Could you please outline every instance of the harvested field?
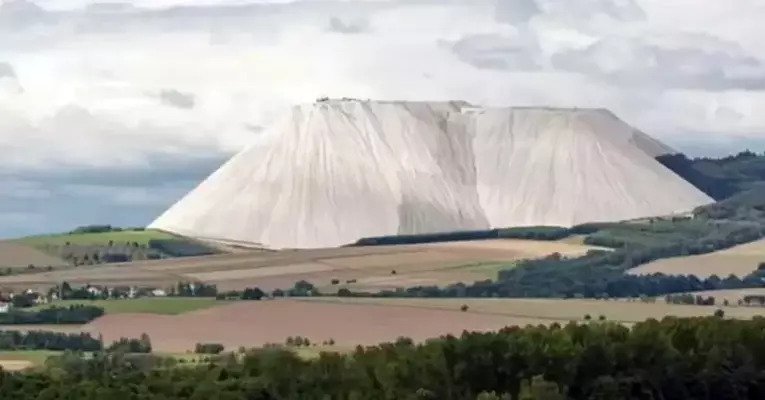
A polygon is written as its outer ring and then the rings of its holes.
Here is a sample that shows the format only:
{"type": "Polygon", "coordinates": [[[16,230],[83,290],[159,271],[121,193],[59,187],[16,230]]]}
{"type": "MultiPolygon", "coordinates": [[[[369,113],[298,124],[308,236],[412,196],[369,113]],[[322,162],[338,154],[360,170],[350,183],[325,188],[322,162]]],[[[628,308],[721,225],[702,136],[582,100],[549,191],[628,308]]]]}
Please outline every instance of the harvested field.
{"type": "Polygon", "coordinates": [[[26,360],[6,360],[0,359],[0,367],[3,370],[12,372],[16,371],[20,371],[24,370],[33,366],[33,362],[26,360]]]}
{"type": "MultiPolygon", "coordinates": [[[[595,320],[602,315],[608,320],[625,323],[633,323],[643,321],[649,318],[662,318],[666,316],[688,317],[703,316],[711,316],[717,308],[711,306],[669,305],[660,300],[655,303],[621,300],[581,300],[541,299],[413,299],[379,298],[305,298],[300,301],[313,302],[326,302],[344,304],[363,304],[441,310],[459,310],[463,304],[469,307],[468,312],[482,314],[503,316],[545,322],[556,322],[563,323],[574,320],[581,321],[587,313],[595,320]]],[[[726,309],[726,315],[733,318],[748,319],[762,314],[761,310],[753,308],[737,307],[726,309]]]]}
{"type": "MultiPolygon", "coordinates": [[[[460,334],[463,330],[478,331],[496,330],[506,326],[518,325],[559,323],[564,324],[572,320],[582,321],[587,313],[597,320],[601,314],[609,320],[632,323],[649,318],[660,318],[671,315],[683,317],[712,315],[717,307],[670,305],[620,301],[599,301],[532,299],[367,299],[307,298],[303,299],[244,302],[173,316],[134,314],[108,315],[82,327],[84,331],[103,335],[107,342],[126,336],[137,337],[143,333],[148,333],[156,350],[163,352],[181,352],[191,349],[198,342],[222,343],[226,348],[257,347],[270,343],[283,343],[288,336],[304,336],[317,343],[334,338],[337,347],[375,344],[405,336],[419,341],[445,334],[460,334]],[[462,304],[469,305],[466,312],[459,311],[462,304]]],[[[741,307],[726,308],[726,317],[747,319],[761,314],[760,309],[741,307]]]]}
{"type": "Polygon", "coordinates": [[[68,265],[65,261],[47,254],[31,246],[11,241],[0,241],[0,268],[27,268],[30,264],[38,267],[57,266],[68,265]]]}
{"type": "Polygon", "coordinates": [[[44,365],[44,364],[48,357],[59,355],[62,352],[41,350],[34,350],[28,351],[20,350],[18,351],[0,351],[0,367],[7,371],[20,371],[25,369],[44,365]]]}
{"type": "Polygon", "coordinates": [[[716,275],[722,279],[733,273],[741,278],[756,270],[759,264],[765,262],[765,240],[755,241],[724,250],[702,255],[672,258],[659,260],[631,269],[628,273],[636,275],[644,275],[659,272],[670,275],[695,275],[701,279],[716,275]]]}
{"type": "Polygon", "coordinates": [[[484,331],[498,329],[510,324],[524,324],[537,322],[536,320],[514,319],[502,316],[467,313],[451,310],[437,310],[406,307],[310,302],[287,300],[241,302],[214,309],[198,311],[177,316],[167,316],[135,314],[108,315],[82,327],[85,331],[103,335],[107,343],[124,336],[137,337],[145,332],[151,337],[153,348],[165,352],[181,352],[192,349],[197,342],[211,342],[224,344],[228,349],[235,349],[240,346],[257,347],[269,343],[283,343],[288,336],[302,335],[317,343],[333,338],[338,346],[354,346],[360,344],[374,344],[404,336],[419,340],[448,333],[458,334],[465,329],[484,331]]]}
{"type": "Polygon", "coordinates": [[[57,301],[51,304],[35,307],[38,309],[46,308],[52,306],[60,306],[67,307],[73,305],[86,305],[95,306],[103,308],[106,314],[135,313],[160,314],[163,315],[175,315],[184,313],[228,304],[228,301],[217,300],[210,298],[166,297],[148,297],[144,298],[117,300],[71,300],[57,301]]]}
{"type": "Polygon", "coordinates": [[[33,274],[0,277],[0,288],[20,289],[33,288],[46,289],[63,281],[76,284],[137,285],[165,287],[182,280],[198,280],[216,284],[221,290],[241,289],[248,286],[258,286],[265,290],[291,287],[296,281],[306,280],[327,291],[335,291],[342,287],[366,290],[378,290],[418,284],[439,285],[495,278],[498,270],[512,265],[520,259],[541,257],[557,252],[567,256],[579,256],[591,248],[585,245],[551,241],[509,240],[494,240],[390,246],[354,247],[302,250],[265,251],[255,250],[208,256],[134,262],[130,263],[74,267],[33,274]],[[339,280],[343,285],[332,285],[332,279],[339,280]],[[345,285],[348,280],[356,282],[345,285]]]}

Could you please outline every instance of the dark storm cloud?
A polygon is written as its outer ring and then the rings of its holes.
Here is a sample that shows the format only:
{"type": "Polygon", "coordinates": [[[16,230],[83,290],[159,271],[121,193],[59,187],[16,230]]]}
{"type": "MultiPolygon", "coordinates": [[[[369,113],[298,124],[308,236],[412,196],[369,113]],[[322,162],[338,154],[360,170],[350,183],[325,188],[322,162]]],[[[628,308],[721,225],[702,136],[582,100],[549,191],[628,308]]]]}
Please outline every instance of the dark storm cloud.
{"type": "Polygon", "coordinates": [[[47,21],[49,16],[46,11],[34,3],[26,0],[6,0],[0,2],[0,29],[12,29],[24,27],[47,21]]]}
{"type": "Polygon", "coordinates": [[[199,182],[220,166],[231,155],[220,153],[203,156],[185,156],[177,154],[157,154],[147,155],[147,162],[144,166],[88,167],[61,167],[53,169],[32,168],[11,170],[7,169],[0,173],[0,179],[13,179],[19,181],[55,186],[63,182],[68,184],[122,187],[136,187],[147,188],[191,182],[199,182]]]}
{"type": "Polygon", "coordinates": [[[467,35],[452,45],[452,51],[462,61],[481,69],[516,70],[537,70],[539,66],[535,59],[536,47],[535,43],[525,43],[518,39],[511,38],[496,34],[467,35]]]}
{"type": "Polygon", "coordinates": [[[231,155],[227,154],[217,154],[204,157],[187,157],[180,155],[155,154],[150,156],[148,164],[142,167],[29,169],[0,172],[0,187],[5,188],[0,194],[0,238],[69,230],[79,225],[105,223],[122,226],[145,225],[217,169],[231,155]]]}
{"type": "Polygon", "coordinates": [[[329,31],[332,32],[346,34],[357,34],[367,32],[369,31],[369,22],[366,20],[362,20],[350,21],[346,22],[341,19],[337,17],[332,17],[329,21],[329,31]]]}
{"type": "Polygon", "coordinates": [[[498,21],[513,24],[520,24],[525,23],[535,16],[541,13],[539,6],[535,0],[497,0],[496,7],[496,17],[498,21]]]}
{"type": "Polygon", "coordinates": [[[656,86],[665,88],[704,89],[708,90],[747,89],[756,90],[765,89],[765,65],[756,58],[742,53],[734,48],[727,50],[723,48],[709,49],[701,47],[662,47],[633,40],[621,39],[603,39],[582,50],[573,50],[557,54],[552,57],[552,63],[556,68],[603,78],[616,84],[634,84],[656,86]]]}
{"type": "Polygon", "coordinates": [[[666,137],[665,141],[674,148],[690,156],[697,157],[723,157],[737,154],[745,150],[752,151],[761,154],[765,154],[765,138],[761,138],[750,136],[722,135],[712,132],[686,132],[676,135],[666,137]]]}
{"type": "Polygon", "coordinates": [[[10,64],[2,62],[0,62],[0,79],[5,78],[10,78],[14,79],[16,78],[16,74],[14,69],[10,64]]]}
{"type": "Polygon", "coordinates": [[[158,97],[162,103],[174,107],[184,109],[193,109],[195,105],[195,96],[190,93],[186,93],[173,89],[164,89],[159,93],[158,97]]]}

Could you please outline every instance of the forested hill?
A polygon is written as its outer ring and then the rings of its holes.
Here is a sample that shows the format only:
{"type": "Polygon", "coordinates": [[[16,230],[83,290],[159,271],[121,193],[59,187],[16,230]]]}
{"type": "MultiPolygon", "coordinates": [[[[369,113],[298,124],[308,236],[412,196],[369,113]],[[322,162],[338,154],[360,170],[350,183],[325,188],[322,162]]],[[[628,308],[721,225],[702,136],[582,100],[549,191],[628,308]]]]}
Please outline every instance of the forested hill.
{"type": "Polygon", "coordinates": [[[718,201],[726,199],[738,193],[750,190],[758,186],[765,186],[765,153],[759,154],[749,151],[745,151],[736,155],[718,159],[706,158],[700,158],[690,159],[683,154],[670,154],[657,157],[658,161],[713,198],[718,201]]]}

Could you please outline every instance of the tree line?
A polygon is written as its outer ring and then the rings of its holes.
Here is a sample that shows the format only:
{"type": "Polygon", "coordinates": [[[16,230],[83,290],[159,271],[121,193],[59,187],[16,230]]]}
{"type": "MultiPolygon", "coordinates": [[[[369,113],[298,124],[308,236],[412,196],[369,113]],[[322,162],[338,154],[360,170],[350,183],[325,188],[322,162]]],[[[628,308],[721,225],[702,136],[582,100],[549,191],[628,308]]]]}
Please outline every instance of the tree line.
{"type": "Polygon", "coordinates": [[[706,158],[690,159],[683,154],[670,154],[657,157],[658,161],[716,200],[722,200],[730,197],[743,190],[747,190],[757,184],[765,182],[765,154],[759,154],[749,151],[745,151],[735,155],[718,159],[706,158]]]}
{"type": "Polygon", "coordinates": [[[303,360],[291,351],[272,347],[248,351],[244,356],[214,355],[212,363],[181,368],[167,368],[165,362],[156,358],[129,359],[119,354],[96,354],[92,357],[49,362],[56,368],[23,374],[0,373],[0,398],[27,399],[75,398],[142,399],[285,399],[315,400],[334,399],[436,399],[440,400],[511,399],[538,400],[563,399],[640,399],[653,400],[708,399],[725,400],[765,398],[765,318],[743,321],[708,317],[688,319],[669,318],[642,322],[630,328],[607,322],[545,326],[511,327],[488,333],[466,332],[459,336],[445,336],[420,343],[405,338],[375,346],[358,347],[351,354],[321,353],[317,359],[303,360]]]}
{"type": "Polygon", "coordinates": [[[103,349],[103,344],[100,338],[94,338],[88,333],[73,333],[75,334],[44,331],[6,331],[4,330],[0,332],[0,350],[41,350],[64,351],[64,350],[90,352],[95,351],[99,351],[103,349]]]}
{"type": "Polygon", "coordinates": [[[67,307],[52,306],[33,311],[26,310],[12,309],[5,313],[0,313],[0,324],[5,325],[12,325],[23,324],[27,325],[44,324],[84,324],[94,320],[104,315],[104,309],[100,307],[88,305],[72,305],[67,307]]]}

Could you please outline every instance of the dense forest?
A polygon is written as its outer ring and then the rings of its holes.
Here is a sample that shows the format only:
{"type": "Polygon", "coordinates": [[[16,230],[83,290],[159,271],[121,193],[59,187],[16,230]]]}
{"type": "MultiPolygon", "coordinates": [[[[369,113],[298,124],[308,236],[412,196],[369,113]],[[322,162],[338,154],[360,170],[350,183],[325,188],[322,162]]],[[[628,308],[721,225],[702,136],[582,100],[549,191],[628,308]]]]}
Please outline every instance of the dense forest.
{"type": "Polygon", "coordinates": [[[193,365],[146,355],[98,352],[87,358],[71,354],[49,360],[45,369],[25,374],[0,373],[0,398],[17,400],[34,399],[205,399],[294,399],[298,400],[351,399],[395,399],[472,400],[512,399],[535,400],[572,399],[722,399],[765,399],[765,318],[743,321],[708,318],[649,320],[630,328],[607,322],[545,327],[508,328],[492,333],[463,333],[460,337],[446,336],[418,345],[407,339],[371,347],[359,347],[350,354],[323,353],[316,359],[306,360],[283,348],[271,347],[251,351],[239,356],[228,353],[212,357],[212,362],[193,365]]]}
{"type": "Polygon", "coordinates": [[[657,156],[657,160],[670,169],[716,200],[723,200],[743,191],[751,189],[756,186],[765,184],[765,156],[749,151],[744,151],[734,156],[730,156],[718,159],[706,158],[690,159],[682,153],[657,156]]]}

